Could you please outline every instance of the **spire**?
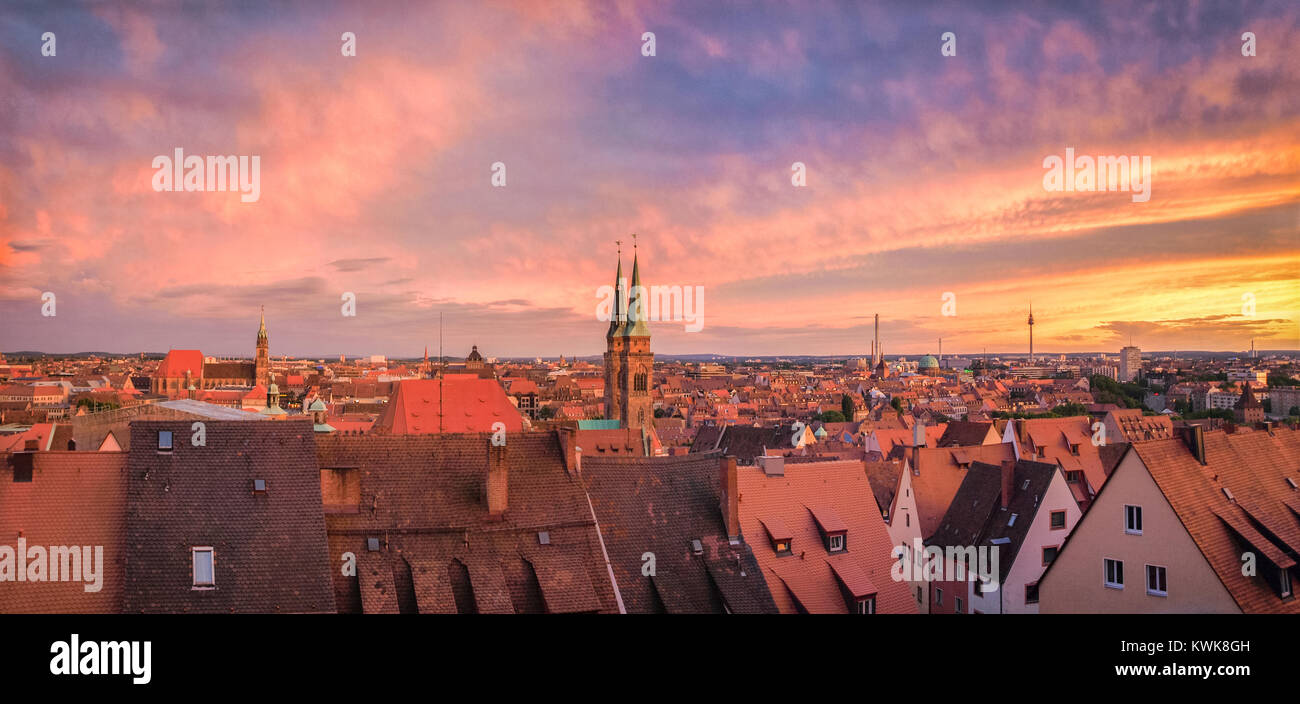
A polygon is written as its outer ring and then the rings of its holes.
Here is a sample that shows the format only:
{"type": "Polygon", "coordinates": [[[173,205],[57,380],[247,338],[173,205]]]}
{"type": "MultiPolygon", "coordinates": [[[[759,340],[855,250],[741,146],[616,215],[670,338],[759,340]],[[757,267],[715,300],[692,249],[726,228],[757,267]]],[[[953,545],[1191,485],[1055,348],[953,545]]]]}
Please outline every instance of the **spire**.
{"type": "Polygon", "coordinates": [[[622,307],[622,300],[624,292],[620,287],[622,281],[621,258],[621,241],[615,240],[618,251],[618,261],[614,288],[615,297],[611,311],[610,327],[607,333],[607,337],[621,336],[623,331],[623,322],[622,318],[626,312],[622,307]]]}
{"type": "Polygon", "coordinates": [[[634,261],[631,285],[629,293],[628,314],[628,321],[623,330],[623,336],[627,337],[640,336],[648,337],[650,333],[647,322],[649,314],[649,302],[641,285],[639,274],[639,265],[636,250],[636,239],[637,235],[633,234],[634,252],[634,261]]]}
{"type": "Polygon", "coordinates": [[[268,336],[265,325],[264,306],[261,306],[261,317],[259,330],[257,336],[258,342],[266,341],[268,336]]]}

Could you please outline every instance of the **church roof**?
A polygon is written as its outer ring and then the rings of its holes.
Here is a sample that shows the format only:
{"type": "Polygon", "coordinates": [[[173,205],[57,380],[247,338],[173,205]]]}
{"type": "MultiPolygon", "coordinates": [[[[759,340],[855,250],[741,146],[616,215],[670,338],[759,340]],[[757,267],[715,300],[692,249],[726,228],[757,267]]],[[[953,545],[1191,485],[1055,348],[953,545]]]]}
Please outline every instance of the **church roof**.
{"type": "Polygon", "coordinates": [[[169,351],[155,374],[156,377],[165,378],[175,378],[184,377],[187,370],[194,375],[201,375],[204,367],[203,356],[200,350],[173,350],[169,351]]]}
{"type": "Polygon", "coordinates": [[[397,435],[448,432],[493,432],[492,425],[496,422],[504,423],[508,431],[523,431],[522,418],[497,381],[480,377],[474,374],[449,374],[441,378],[425,380],[403,380],[397,383],[392,399],[386,406],[373,428],[377,432],[397,435]]]}

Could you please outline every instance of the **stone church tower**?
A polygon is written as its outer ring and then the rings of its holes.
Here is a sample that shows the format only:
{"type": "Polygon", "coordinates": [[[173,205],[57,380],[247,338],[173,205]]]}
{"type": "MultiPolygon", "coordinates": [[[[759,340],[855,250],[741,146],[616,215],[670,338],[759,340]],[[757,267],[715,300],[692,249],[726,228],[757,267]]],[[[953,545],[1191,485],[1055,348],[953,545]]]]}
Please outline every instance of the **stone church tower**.
{"type": "Polygon", "coordinates": [[[252,384],[256,385],[259,381],[267,378],[270,372],[269,351],[269,343],[268,336],[265,325],[264,306],[262,310],[260,327],[257,335],[255,365],[253,380],[252,384]]]}
{"type": "Polygon", "coordinates": [[[636,429],[653,426],[653,404],[649,389],[653,371],[653,354],[650,349],[650,334],[647,322],[649,311],[648,293],[641,285],[638,262],[634,246],[634,260],[631,287],[629,291],[622,277],[620,252],[615,285],[616,296],[606,337],[604,406],[606,418],[620,421],[620,427],[636,429]],[[625,290],[628,296],[627,303],[623,301],[625,290]]]}

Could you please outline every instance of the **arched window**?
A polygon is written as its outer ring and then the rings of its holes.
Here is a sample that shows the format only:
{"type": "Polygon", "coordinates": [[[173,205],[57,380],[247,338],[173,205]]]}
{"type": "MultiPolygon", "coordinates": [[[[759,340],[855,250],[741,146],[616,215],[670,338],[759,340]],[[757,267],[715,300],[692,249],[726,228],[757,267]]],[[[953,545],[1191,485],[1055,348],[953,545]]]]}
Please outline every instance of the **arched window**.
{"type": "Polygon", "coordinates": [[[647,391],[647,378],[644,373],[640,373],[634,376],[634,391],[647,391]]]}

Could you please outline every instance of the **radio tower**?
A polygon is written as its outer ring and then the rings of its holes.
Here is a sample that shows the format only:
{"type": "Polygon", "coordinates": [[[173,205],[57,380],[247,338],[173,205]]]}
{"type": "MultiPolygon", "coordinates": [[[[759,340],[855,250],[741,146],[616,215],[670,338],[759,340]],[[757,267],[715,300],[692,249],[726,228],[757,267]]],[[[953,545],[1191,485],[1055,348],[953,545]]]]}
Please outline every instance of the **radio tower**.
{"type": "Polygon", "coordinates": [[[1029,364],[1031,367],[1034,363],[1033,346],[1033,332],[1034,318],[1032,312],[1032,301],[1030,304],[1030,310],[1028,318],[1029,334],[1029,364]]]}

